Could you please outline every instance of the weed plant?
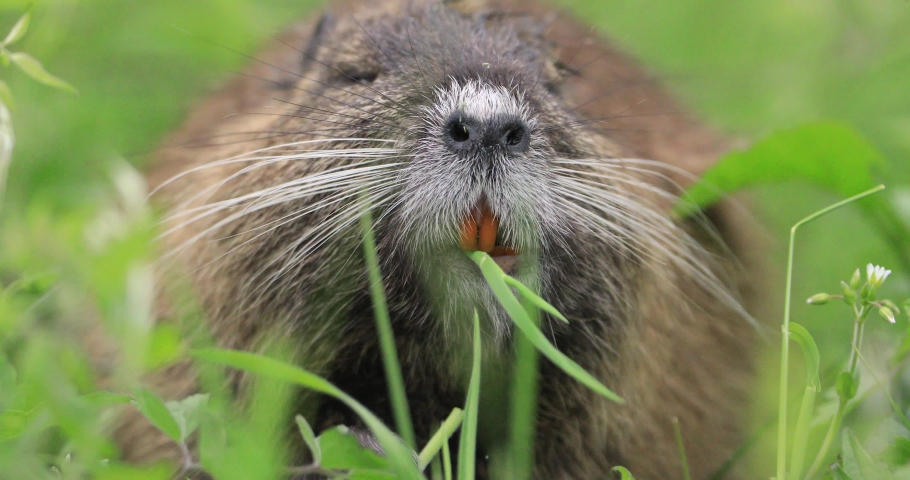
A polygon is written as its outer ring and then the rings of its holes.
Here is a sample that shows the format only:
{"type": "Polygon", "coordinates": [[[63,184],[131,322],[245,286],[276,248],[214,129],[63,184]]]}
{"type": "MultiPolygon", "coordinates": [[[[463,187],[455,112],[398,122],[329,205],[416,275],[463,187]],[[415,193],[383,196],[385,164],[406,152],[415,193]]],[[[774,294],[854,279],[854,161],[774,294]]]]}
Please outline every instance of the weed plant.
{"type": "MultiPolygon", "coordinates": [[[[110,161],[107,179],[76,191],[90,199],[65,210],[20,201],[0,213],[0,479],[180,479],[204,471],[219,480],[271,479],[310,473],[336,478],[375,479],[468,479],[474,476],[481,353],[478,319],[474,318],[474,363],[463,408],[454,409],[424,446],[416,444],[389,324],[368,215],[362,217],[365,255],[396,425],[385,425],[355,400],[325,380],[276,357],[213,348],[197,333],[202,320],[190,311],[180,324],[156,324],[153,306],[157,280],[153,271],[155,226],[141,175],[126,162],[110,161]],[[138,466],[122,463],[109,431],[123,408],[136,408],[172,441],[181,458],[177,464],[138,466]],[[382,445],[384,456],[363,448],[343,425],[317,435],[302,416],[294,417],[288,407],[294,388],[310,389],[343,402],[356,412],[382,445]],[[142,385],[145,373],[189,361],[199,370],[205,393],[167,402],[142,385]],[[250,373],[259,379],[248,404],[239,408],[223,390],[226,368],[250,373]],[[295,428],[310,454],[307,463],[296,463],[274,432],[295,428]],[[100,336],[113,347],[109,357],[91,360],[87,343],[100,336]]],[[[899,196],[875,195],[875,170],[884,157],[866,137],[844,122],[810,121],[767,134],[747,150],[731,152],[677,205],[676,214],[686,216],[736,189],[795,180],[813,184],[846,199],[803,219],[791,228],[776,408],[778,429],[759,427],[730,461],[711,478],[721,479],[752,454],[780,479],[910,479],[910,423],[907,418],[906,372],[910,348],[909,304],[888,300],[909,296],[910,239],[899,196]],[[832,342],[816,343],[826,330],[790,321],[797,227],[855,201],[867,220],[867,227],[893,254],[896,282],[888,269],[869,264],[841,282],[812,275],[814,289],[835,288],[837,292],[812,295],[808,304],[825,308],[833,329],[842,322],[852,327],[848,348],[839,350],[832,342]],[[884,341],[868,337],[869,322],[882,322],[891,338],[884,341]],[[789,355],[790,339],[801,347],[803,363],[789,355]],[[775,439],[772,451],[760,447],[768,438],[775,439]],[[884,397],[887,413],[873,406],[884,397]],[[838,314],[832,306],[843,301],[846,307],[838,314]],[[805,376],[790,375],[791,369],[805,371],[805,376]]],[[[587,387],[618,403],[623,400],[551,345],[537,326],[540,314],[571,323],[533,291],[502,272],[484,253],[470,254],[517,328],[508,460],[497,478],[529,479],[533,450],[538,361],[551,361],[587,387]]],[[[73,91],[69,84],[50,74],[29,54],[9,51],[30,31],[28,14],[17,21],[0,45],[0,61],[47,85],[73,91]]],[[[12,87],[0,80],[0,181],[13,154],[12,87]]],[[[680,478],[689,479],[681,430],[674,424],[680,447],[680,478]]],[[[633,479],[635,473],[617,466],[616,478],[633,479]]],[[[852,247],[844,241],[838,252],[852,247]]]]}

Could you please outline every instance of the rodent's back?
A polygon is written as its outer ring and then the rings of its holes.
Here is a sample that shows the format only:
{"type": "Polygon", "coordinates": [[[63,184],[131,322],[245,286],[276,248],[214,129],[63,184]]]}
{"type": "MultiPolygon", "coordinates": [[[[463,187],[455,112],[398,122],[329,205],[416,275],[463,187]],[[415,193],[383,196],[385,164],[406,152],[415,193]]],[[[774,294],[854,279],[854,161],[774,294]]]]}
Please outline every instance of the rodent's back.
{"type": "MultiPolygon", "coordinates": [[[[708,250],[730,261],[730,252],[668,215],[675,193],[713,163],[727,144],[686,114],[645,71],[571,19],[552,17],[546,7],[524,1],[388,1],[364,9],[348,2],[288,32],[244,74],[197,108],[161,155],[149,179],[170,211],[167,238],[170,253],[190,273],[219,343],[230,348],[259,350],[279,339],[292,339],[299,364],[328,378],[389,418],[359,246],[356,218],[364,208],[372,208],[402,364],[419,435],[463,401],[468,311],[481,310],[490,347],[498,353],[490,365],[507,366],[512,330],[464,253],[464,226],[491,232],[491,251],[523,282],[536,287],[573,322],[566,328],[546,318],[544,326],[558,346],[628,400],[624,406],[609,404],[544,362],[535,478],[603,478],[614,464],[629,466],[638,478],[668,478],[677,467],[670,418],[680,417],[695,476],[704,477],[735,450],[748,373],[751,327],[737,310],[740,285],[719,280],[727,271],[709,261],[708,250]],[[496,216],[496,227],[484,227],[483,217],[496,216]]],[[[128,457],[148,458],[156,448],[135,422],[121,429],[128,457]]],[[[308,399],[304,407],[318,426],[357,419],[335,406],[308,399]]],[[[191,393],[188,369],[166,371],[157,382],[174,397],[191,393]]],[[[743,233],[729,228],[727,212],[721,208],[711,217],[735,253],[743,233]]],[[[501,429],[491,428],[486,443],[500,442],[501,429]]]]}

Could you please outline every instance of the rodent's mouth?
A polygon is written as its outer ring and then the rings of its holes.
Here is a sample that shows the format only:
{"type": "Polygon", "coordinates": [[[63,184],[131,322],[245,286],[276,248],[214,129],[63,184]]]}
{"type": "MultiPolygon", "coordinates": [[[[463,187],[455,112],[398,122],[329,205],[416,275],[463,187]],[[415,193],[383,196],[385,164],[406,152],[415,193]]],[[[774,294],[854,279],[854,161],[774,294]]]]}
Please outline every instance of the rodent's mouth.
{"type": "Polygon", "coordinates": [[[481,199],[472,210],[470,215],[466,216],[461,225],[460,245],[463,250],[470,251],[483,251],[489,254],[498,265],[508,274],[514,273],[520,251],[510,246],[504,245],[500,235],[499,220],[489,207],[485,200],[481,199]]]}

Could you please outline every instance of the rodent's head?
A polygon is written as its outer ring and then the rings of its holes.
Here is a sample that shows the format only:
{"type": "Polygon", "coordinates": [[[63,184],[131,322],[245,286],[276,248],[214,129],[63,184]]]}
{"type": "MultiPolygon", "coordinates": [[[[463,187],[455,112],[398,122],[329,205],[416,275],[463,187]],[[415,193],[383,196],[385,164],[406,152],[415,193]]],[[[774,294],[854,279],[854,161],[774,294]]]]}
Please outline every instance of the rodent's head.
{"type": "MultiPolygon", "coordinates": [[[[463,250],[485,250],[508,272],[533,285],[542,286],[544,269],[570,271],[556,261],[579,261],[585,252],[572,249],[580,245],[610,245],[631,255],[628,238],[618,238],[621,214],[602,211],[627,206],[608,203],[607,177],[583,176],[585,158],[608,159],[608,144],[593,139],[594,133],[579,127],[579,120],[560,97],[559,84],[565,75],[544,35],[546,24],[537,18],[480,11],[474,13],[438,2],[405,5],[398,11],[381,10],[371,15],[324,17],[309,48],[320,73],[316,85],[331,85],[324,99],[313,95],[298,103],[345,114],[333,118],[355,126],[352,136],[390,140],[386,145],[401,152],[393,158],[398,167],[376,173],[370,190],[386,252],[395,252],[391,267],[418,273],[441,309],[459,317],[477,305],[496,304],[463,250]],[[603,236],[592,242],[591,234],[603,236]]],[[[303,79],[301,88],[316,89],[313,83],[303,79]]]]}
{"type": "MultiPolygon", "coordinates": [[[[423,263],[450,253],[462,257],[461,248],[483,250],[502,258],[516,252],[534,252],[567,232],[557,197],[558,181],[553,178],[554,158],[576,155],[580,147],[563,128],[575,122],[555,94],[561,74],[542,35],[545,26],[533,19],[488,13],[467,14],[438,2],[405,5],[400,11],[381,10],[369,16],[325,17],[314,39],[323,82],[343,89],[329,99],[309,98],[308,102],[319,103],[324,110],[345,111],[345,123],[354,124],[357,135],[393,141],[388,144],[401,151],[394,190],[397,205],[386,219],[398,243],[423,263]]],[[[514,262],[504,259],[502,264],[511,268],[514,262]]]]}
{"type": "MultiPolygon", "coordinates": [[[[545,36],[546,22],[532,16],[486,11],[482,5],[427,0],[407,3],[387,2],[379,9],[324,16],[302,51],[302,72],[282,85],[281,114],[263,119],[263,129],[280,139],[246,156],[260,162],[217,184],[227,207],[243,210],[214,222],[206,232],[216,231],[239,249],[254,241],[260,246],[243,260],[255,274],[245,282],[273,288],[302,271],[311,281],[328,256],[347,260],[356,253],[338,248],[340,237],[360,237],[356,222],[366,203],[372,209],[389,289],[417,283],[439,316],[464,319],[477,307],[503,332],[508,324],[465,250],[484,250],[521,281],[544,290],[556,286],[569,292],[559,300],[566,309],[590,296],[609,308],[620,309],[631,300],[626,293],[646,256],[688,261],[682,235],[657,205],[667,196],[643,178],[641,161],[616,158],[621,151],[578,118],[560,93],[560,83],[570,75],[558,62],[545,36]],[[317,256],[321,265],[301,267],[317,256]]],[[[284,294],[301,288],[284,287],[284,294]]]]}

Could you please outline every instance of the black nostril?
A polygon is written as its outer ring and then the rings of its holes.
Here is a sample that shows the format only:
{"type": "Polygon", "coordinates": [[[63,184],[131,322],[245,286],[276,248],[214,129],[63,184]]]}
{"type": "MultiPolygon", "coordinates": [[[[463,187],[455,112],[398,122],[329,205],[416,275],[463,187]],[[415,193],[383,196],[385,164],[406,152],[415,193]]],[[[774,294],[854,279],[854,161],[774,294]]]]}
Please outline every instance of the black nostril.
{"type": "Polygon", "coordinates": [[[519,145],[523,140],[525,133],[523,127],[519,126],[512,126],[507,128],[504,136],[503,137],[503,141],[506,146],[513,147],[519,145]]]}
{"type": "Polygon", "coordinates": [[[468,128],[465,124],[457,120],[450,123],[448,130],[450,138],[455,142],[460,143],[466,142],[471,138],[470,132],[468,128]]]}
{"type": "Polygon", "coordinates": [[[493,153],[504,150],[512,154],[518,154],[526,151],[529,145],[530,132],[526,123],[520,117],[508,115],[495,116],[489,120],[475,118],[467,115],[461,111],[456,111],[448,118],[442,130],[443,140],[450,150],[459,152],[472,151],[493,153]]]}
{"type": "Polygon", "coordinates": [[[528,132],[525,123],[518,119],[514,119],[505,123],[501,128],[499,142],[509,151],[513,153],[519,153],[525,151],[528,146],[528,132]]]}

